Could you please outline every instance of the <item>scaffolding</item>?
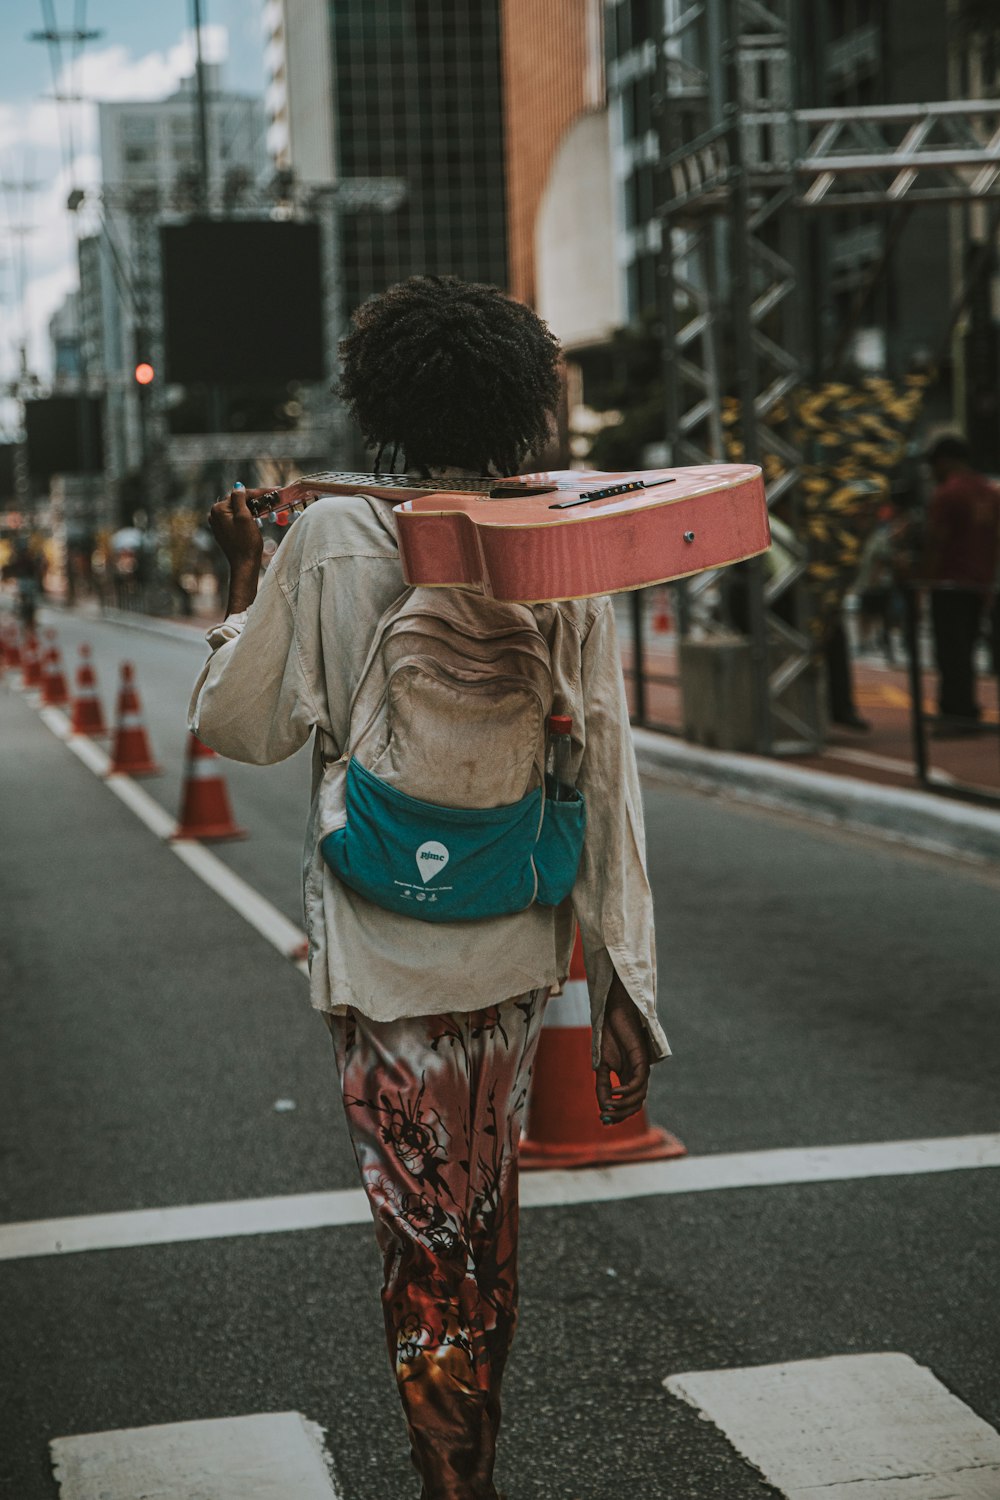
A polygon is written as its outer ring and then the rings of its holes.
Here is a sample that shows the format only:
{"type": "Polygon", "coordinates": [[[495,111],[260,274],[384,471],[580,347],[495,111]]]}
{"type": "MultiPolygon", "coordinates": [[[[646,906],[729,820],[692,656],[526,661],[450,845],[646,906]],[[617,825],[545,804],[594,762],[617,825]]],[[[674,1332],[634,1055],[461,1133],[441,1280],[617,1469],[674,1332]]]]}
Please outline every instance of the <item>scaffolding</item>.
{"type": "MultiPolygon", "coordinates": [[[[796,522],[802,461],[792,417],[806,357],[798,299],[803,280],[801,229],[804,213],[821,210],[1000,200],[1000,100],[971,100],[847,109],[796,109],[794,0],[664,0],[664,23],[657,58],[659,285],[664,341],[667,428],[673,463],[700,464],[740,457],[763,467],[770,506],[780,501],[796,535],[789,568],[769,580],[761,561],[743,565],[753,691],[753,748],[764,754],[796,754],[821,748],[820,714],[802,715],[802,691],[814,659],[815,641],[798,626],[803,612],[787,607],[802,585],[809,559],[796,522]],[[735,399],[739,423],[727,425],[727,400],[735,399]]],[[[682,637],[730,628],[729,580],[710,573],[679,589],[678,623],[682,637]]]]}

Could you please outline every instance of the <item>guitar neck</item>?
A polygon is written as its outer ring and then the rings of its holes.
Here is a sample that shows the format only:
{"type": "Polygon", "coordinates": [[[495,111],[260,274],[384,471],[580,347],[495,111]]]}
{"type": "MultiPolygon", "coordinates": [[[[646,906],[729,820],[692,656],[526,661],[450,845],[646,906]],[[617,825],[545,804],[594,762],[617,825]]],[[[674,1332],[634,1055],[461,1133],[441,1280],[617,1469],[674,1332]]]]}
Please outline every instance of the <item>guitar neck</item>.
{"type": "Polygon", "coordinates": [[[398,474],[321,472],[302,476],[280,489],[272,490],[247,503],[252,513],[259,519],[302,508],[325,496],[367,494],[396,501],[444,491],[489,496],[498,498],[520,496],[556,488],[551,482],[539,482],[539,476],[521,479],[451,477],[434,479],[398,474]]]}
{"type": "Polygon", "coordinates": [[[497,479],[468,477],[440,479],[432,479],[400,474],[345,473],[324,472],[302,476],[296,483],[303,486],[315,486],[321,493],[368,493],[381,490],[405,490],[423,493],[432,493],[444,490],[468,493],[487,493],[499,483],[497,479]]]}

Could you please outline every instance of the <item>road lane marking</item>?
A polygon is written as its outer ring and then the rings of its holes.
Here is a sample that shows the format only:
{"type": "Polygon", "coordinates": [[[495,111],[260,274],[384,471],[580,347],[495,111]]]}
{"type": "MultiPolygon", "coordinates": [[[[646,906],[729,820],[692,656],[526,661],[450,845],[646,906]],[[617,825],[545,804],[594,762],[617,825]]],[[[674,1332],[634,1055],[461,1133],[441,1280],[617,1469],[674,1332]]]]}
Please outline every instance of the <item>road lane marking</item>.
{"type": "Polygon", "coordinates": [[[41,708],[38,714],[48,728],[87,766],[130,811],[194,873],[285,957],[291,959],[299,970],[308,978],[308,965],[300,955],[306,942],[305,933],[198,841],[172,839],[177,823],[134,779],[120,773],[109,774],[110,756],[90,738],[72,734],[67,716],[55,708],[41,708]]]}
{"type": "MultiPolygon", "coordinates": [[[[159,840],[168,841],[176,829],[176,821],[148,793],[125,773],[102,773],[108,788],[159,840]]],[[[79,747],[77,739],[68,741],[71,749],[77,752],[79,747]]]]}
{"type": "Polygon", "coordinates": [[[363,1189],[352,1189],[246,1200],[239,1200],[0,1225],[0,1260],[87,1251],[182,1243],[201,1240],[290,1232],[365,1223],[372,1218],[363,1189]]]}
{"type": "Polygon", "coordinates": [[[996,1500],[1000,1493],[1000,1434],[949,1391],[930,1371],[902,1353],[873,1353],[756,1367],[681,1374],[665,1378],[666,1389],[691,1405],[723,1431],[733,1446],[789,1500],[824,1500],[835,1485],[837,1500],[996,1500]]]}
{"type": "MultiPolygon", "coordinates": [[[[287,958],[306,942],[305,934],[285,917],[251,886],[202,845],[191,840],[175,840],[170,846],[181,861],[287,958]]],[[[303,959],[295,965],[308,978],[308,967],[303,959]]]]}
{"type": "MultiPolygon", "coordinates": [[[[842,1146],[711,1155],[656,1162],[523,1174],[519,1181],[522,1208],[542,1208],[690,1193],[835,1182],[1000,1167],[1000,1134],[842,1146]]],[[[364,1191],[360,1188],[7,1224],[0,1226],[0,1261],[69,1253],[307,1230],[367,1223],[371,1217],[364,1191]]]]}
{"type": "Polygon", "coordinates": [[[340,1500],[341,1492],[333,1477],[323,1440],[323,1429],[297,1412],[281,1412],[117,1430],[55,1439],[50,1444],[54,1474],[60,1488],[60,1500],[136,1500],[137,1495],[158,1500],[190,1500],[199,1496],[220,1500],[340,1500]]]}

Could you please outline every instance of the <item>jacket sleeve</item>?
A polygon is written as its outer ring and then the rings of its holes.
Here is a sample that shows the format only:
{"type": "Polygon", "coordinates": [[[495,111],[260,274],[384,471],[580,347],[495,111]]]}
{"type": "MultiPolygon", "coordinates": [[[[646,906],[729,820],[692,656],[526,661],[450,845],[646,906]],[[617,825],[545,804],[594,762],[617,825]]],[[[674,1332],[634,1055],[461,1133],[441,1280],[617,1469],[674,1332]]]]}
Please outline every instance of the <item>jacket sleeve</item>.
{"type": "Polygon", "coordinates": [[[290,756],[304,744],[320,716],[308,690],[300,659],[294,604],[283,589],[278,569],[273,564],[264,575],[258,594],[243,623],[236,616],[208,635],[214,648],[194,687],[189,710],[189,728],[204,743],[228,758],[257,765],[273,764],[290,756]]]}
{"type": "Polygon", "coordinates": [[[595,619],[583,643],[581,675],[584,743],[577,783],[587,804],[587,828],[581,864],[572,899],[581,935],[590,994],[594,1067],[598,1066],[604,1009],[615,971],[643,1017],[651,1042],[650,1055],[656,1062],[671,1052],[656,1014],[656,962],[652,898],[646,872],[644,818],[613,609],[609,603],[595,619]]]}

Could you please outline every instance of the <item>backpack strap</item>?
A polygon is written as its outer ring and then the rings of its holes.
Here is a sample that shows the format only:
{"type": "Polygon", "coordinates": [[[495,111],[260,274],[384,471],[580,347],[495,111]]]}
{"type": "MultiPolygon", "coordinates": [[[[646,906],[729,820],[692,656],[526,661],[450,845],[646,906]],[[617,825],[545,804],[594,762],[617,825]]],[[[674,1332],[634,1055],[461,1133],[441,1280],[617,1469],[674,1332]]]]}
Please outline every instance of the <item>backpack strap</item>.
{"type": "Polygon", "coordinates": [[[369,726],[381,700],[385,687],[381,656],[382,637],[413,593],[412,587],[407,587],[385,610],[376,625],[364,663],[351,699],[348,718],[349,734],[342,758],[348,760],[360,739],[369,726]]]}

